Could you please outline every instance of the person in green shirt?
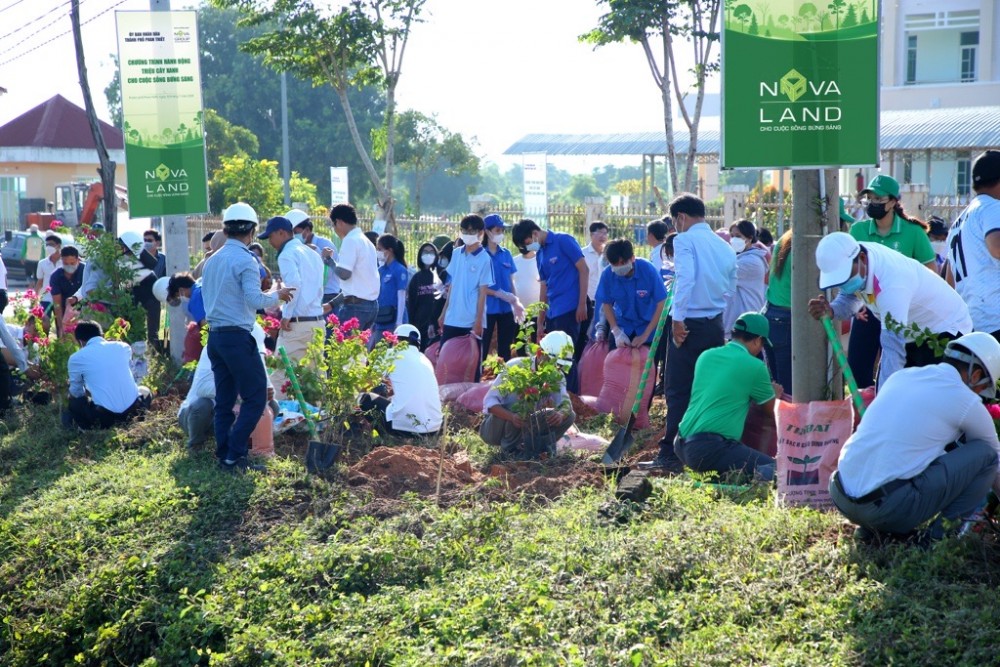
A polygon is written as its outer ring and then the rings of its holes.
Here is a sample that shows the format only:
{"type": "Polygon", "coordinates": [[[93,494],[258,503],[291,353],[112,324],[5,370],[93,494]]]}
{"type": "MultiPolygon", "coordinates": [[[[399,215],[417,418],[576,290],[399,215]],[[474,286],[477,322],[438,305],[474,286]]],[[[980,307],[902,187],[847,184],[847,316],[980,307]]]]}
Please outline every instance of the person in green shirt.
{"type": "Polygon", "coordinates": [[[783,386],[788,393],[792,394],[791,302],[792,276],[791,247],[793,230],[790,229],[779,238],[773,250],[770,265],[770,271],[766,294],[766,305],[764,310],[769,326],[769,339],[773,346],[766,351],[767,362],[774,380],[783,386]]]}
{"type": "MultiPolygon", "coordinates": [[[[928,225],[922,221],[906,214],[900,201],[900,190],[898,182],[888,175],[876,175],[860,194],[869,219],[856,222],[850,228],[850,235],[860,242],[876,243],[893,249],[926,265],[931,270],[936,271],[936,255],[927,236],[928,225]]],[[[896,336],[883,334],[881,322],[866,310],[853,319],[848,348],[848,361],[859,387],[863,388],[875,385],[875,363],[882,346],[903,344],[896,336]]]]}
{"type": "Polygon", "coordinates": [[[696,363],[690,404],[680,424],[675,450],[681,461],[695,472],[739,473],[750,474],[764,481],[773,480],[775,472],[775,460],[747,446],[740,442],[751,401],[771,410],[775,399],[784,390],[776,383],[772,383],[765,364],[758,358],[763,349],[770,346],[768,320],[760,313],[745,313],[735,321],[731,342],[724,346],[704,351],[696,363]]]}

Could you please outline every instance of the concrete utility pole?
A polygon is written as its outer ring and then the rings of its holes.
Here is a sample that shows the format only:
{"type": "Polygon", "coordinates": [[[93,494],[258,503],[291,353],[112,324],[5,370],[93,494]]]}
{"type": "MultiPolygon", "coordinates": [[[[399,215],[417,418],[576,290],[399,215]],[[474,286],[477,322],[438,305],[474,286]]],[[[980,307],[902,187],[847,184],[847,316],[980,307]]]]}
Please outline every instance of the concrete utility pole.
{"type": "MultiPolygon", "coordinates": [[[[167,259],[166,271],[168,276],[180,271],[189,271],[191,266],[187,222],[186,216],[182,215],[163,216],[163,225],[164,249],[167,259]]],[[[179,308],[168,308],[169,320],[170,352],[172,357],[177,361],[181,360],[183,353],[186,324],[183,310],[179,308]]],[[[170,5],[169,0],[150,0],[150,11],[170,11],[170,5]]]]}
{"type": "Polygon", "coordinates": [[[287,83],[287,76],[286,72],[281,72],[281,80],[282,128],[282,163],[283,181],[284,203],[286,207],[291,207],[290,182],[290,154],[289,145],[288,122],[287,83]]]}
{"type": "Polygon", "coordinates": [[[819,271],[815,259],[815,251],[820,239],[830,230],[837,230],[838,207],[836,201],[838,193],[838,175],[836,170],[801,169],[792,171],[793,205],[792,222],[794,226],[792,241],[792,367],[795,403],[801,403],[832,398],[829,391],[827,341],[822,324],[810,316],[807,309],[807,302],[818,294],[819,271]]]}

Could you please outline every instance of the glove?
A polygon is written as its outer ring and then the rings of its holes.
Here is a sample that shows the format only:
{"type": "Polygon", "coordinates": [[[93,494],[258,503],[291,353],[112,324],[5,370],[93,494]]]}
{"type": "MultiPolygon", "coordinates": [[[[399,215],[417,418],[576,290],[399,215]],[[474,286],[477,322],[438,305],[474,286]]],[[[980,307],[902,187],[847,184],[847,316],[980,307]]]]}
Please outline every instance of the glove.
{"type": "Polygon", "coordinates": [[[599,342],[605,340],[606,336],[606,332],[603,327],[597,327],[595,330],[594,339],[599,342]]]}
{"type": "Polygon", "coordinates": [[[517,298],[515,295],[509,292],[501,290],[496,291],[496,297],[505,302],[509,304],[513,305],[517,298]]]}
{"type": "Polygon", "coordinates": [[[525,311],[524,307],[518,298],[515,297],[511,305],[512,305],[513,309],[515,322],[520,325],[524,322],[525,318],[525,311]]]}
{"type": "Polygon", "coordinates": [[[628,336],[619,328],[614,328],[612,332],[617,347],[622,348],[629,347],[631,342],[628,336]]]}

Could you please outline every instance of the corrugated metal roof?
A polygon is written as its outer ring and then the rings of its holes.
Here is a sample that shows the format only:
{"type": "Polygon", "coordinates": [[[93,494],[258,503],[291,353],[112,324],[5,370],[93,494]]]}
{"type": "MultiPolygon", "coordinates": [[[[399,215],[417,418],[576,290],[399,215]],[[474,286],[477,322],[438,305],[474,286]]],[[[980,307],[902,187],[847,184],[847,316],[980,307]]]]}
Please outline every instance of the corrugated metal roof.
{"type": "MultiPolygon", "coordinates": [[[[881,151],[908,151],[927,150],[982,149],[1000,147],[1000,106],[896,111],[882,111],[881,116],[881,151]]],[[[508,155],[542,152],[552,155],[664,155],[667,149],[663,131],[652,132],[605,134],[527,134],[504,152],[508,155]]],[[[720,148],[719,117],[703,117],[699,131],[697,152],[702,155],[718,155],[720,148]]],[[[681,120],[680,127],[675,133],[676,152],[685,154],[688,149],[688,137],[681,120]]]]}

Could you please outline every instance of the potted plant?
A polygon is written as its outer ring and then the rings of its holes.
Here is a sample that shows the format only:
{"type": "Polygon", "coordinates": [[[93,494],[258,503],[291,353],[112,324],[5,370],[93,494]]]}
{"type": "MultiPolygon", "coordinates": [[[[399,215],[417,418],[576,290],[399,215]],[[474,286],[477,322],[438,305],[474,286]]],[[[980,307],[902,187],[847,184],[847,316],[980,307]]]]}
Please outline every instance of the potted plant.
{"type": "MultiPolygon", "coordinates": [[[[342,323],[334,314],[327,318],[328,331],[317,330],[303,357],[293,369],[303,400],[319,405],[321,417],[318,438],[310,441],[307,453],[307,467],[315,472],[331,466],[345,446],[345,434],[350,428],[350,419],[357,412],[359,396],[380,384],[391,370],[401,350],[394,335],[386,331],[372,348],[368,349],[372,331],[360,330],[358,320],[354,317],[342,323]]],[[[296,399],[290,379],[278,392],[296,399]]]]}

